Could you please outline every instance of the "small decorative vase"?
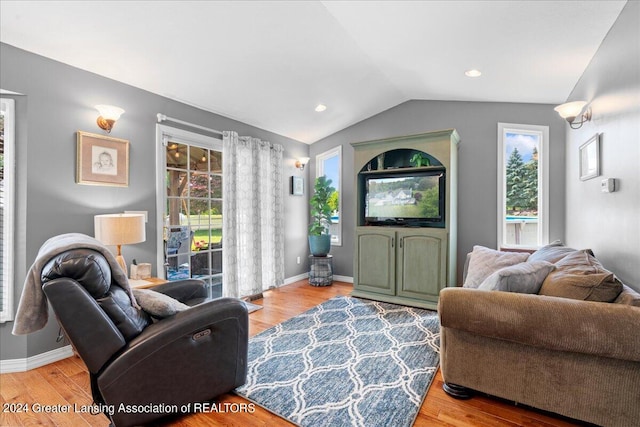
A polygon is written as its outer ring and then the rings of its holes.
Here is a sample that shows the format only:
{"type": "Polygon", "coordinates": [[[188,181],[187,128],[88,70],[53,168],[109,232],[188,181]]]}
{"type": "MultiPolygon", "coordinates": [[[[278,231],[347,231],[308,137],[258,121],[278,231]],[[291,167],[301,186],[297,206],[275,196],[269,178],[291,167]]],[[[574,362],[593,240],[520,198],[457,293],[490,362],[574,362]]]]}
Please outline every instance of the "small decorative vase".
{"type": "Polygon", "coordinates": [[[308,236],[310,251],[313,256],[326,256],[330,252],[331,244],[331,237],[330,233],[325,235],[312,235],[308,236]]]}
{"type": "Polygon", "coordinates": [[[377,170],[384,170],[384,157],[385,157],[384,153],[377,156],[377,170]]]}

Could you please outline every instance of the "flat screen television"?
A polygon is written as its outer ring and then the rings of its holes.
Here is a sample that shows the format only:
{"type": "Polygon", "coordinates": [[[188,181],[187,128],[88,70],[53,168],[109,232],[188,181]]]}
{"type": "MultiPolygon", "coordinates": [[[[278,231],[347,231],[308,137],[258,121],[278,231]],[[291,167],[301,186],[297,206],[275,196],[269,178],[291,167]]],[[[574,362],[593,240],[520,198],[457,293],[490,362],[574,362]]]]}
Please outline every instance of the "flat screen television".
{"type": "Polygon", "coordinates": [[[418,227],[445,227],[445,190],[446,174],[444,168],[419,171],[391,171],[387,173],[366,175],[364,179],[364,203],[365,209],[364,216],[366,225],[380,225],[418,227]]]}

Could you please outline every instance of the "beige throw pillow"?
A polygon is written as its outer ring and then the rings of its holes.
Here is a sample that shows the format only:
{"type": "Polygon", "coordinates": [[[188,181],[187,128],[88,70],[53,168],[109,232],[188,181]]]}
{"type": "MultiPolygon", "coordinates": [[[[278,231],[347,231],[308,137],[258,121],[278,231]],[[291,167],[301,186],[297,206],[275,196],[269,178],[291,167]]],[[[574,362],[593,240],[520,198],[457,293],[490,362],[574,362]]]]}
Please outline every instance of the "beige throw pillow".
{"type": "Polygon", "coordinates": [[[543,282],[547,276],[556,266],[546,261],[538,261],[536,262],[524,262],[511,266],[503,268],[495,272],[482,282],[478,289],[521,293],[536,294],[538,293],[543,282]]]}
{"type": "Polygon", "coordinates": [[[590,301],[611,302],[615,300],[622,291],[622,283],[615,278],[614,274],[604,268],[596,258],[592,256],[588,250],[574,251],[556,263],[556,270],[552,271],[544,281],[539,294],[544,295],[590,301]]]}
{"type": "Polygon", "coordinates": [[[510,252],[503,252],[481,246],[475,245],[470,258],[468,272],[464,282],[463,287],[472,288],[478,288],[486,278],[496,271],[506,267],[511,266],[526,261],[529,255],[528,253],[510,252]]]}

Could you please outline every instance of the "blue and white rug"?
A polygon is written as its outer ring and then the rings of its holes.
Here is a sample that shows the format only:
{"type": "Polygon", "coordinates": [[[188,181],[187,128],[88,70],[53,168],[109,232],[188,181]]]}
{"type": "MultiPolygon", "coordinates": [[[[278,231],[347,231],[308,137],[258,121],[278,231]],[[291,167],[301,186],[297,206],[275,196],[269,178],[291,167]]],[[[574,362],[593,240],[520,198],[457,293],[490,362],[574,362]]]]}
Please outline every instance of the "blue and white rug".
{"type": "Polygon", "coordinates": [[[238,394],[293,423],[303,426],[396,426],[412,426],[439,364],[439,322],[437,312],[348,297],[336,297],[251,338],[249,344],[247,383],[234,391],[238,394]]]}

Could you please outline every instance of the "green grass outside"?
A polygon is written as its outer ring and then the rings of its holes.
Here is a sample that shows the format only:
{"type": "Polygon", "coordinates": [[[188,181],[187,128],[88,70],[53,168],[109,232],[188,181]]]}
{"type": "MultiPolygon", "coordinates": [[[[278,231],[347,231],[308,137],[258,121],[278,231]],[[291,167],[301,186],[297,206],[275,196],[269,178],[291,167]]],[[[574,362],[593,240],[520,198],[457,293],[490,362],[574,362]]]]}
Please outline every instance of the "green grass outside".
{"type": "Polygon", "coordinates": [[[190,224],[194,231],[194,235],[192,243],[192,250],[198,250],[198,245],[219,244],[222,239],[222,215],[218,214],[209,215],[207,214],[201,214],[199,215],[189,215],[189,221],[183,221],[184,225],[190,224]],[[211,226],[214,228],[205,228],[211,226]]]}
{"type": "Polygon", "coordinates": [[[214,229],[204,229],[196,230],[194,234],[194,241],[206,241],[210,235],[210,242],[214,244],[220,243],[222,239],[222,229],[216,228],[214,229]]]}

